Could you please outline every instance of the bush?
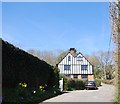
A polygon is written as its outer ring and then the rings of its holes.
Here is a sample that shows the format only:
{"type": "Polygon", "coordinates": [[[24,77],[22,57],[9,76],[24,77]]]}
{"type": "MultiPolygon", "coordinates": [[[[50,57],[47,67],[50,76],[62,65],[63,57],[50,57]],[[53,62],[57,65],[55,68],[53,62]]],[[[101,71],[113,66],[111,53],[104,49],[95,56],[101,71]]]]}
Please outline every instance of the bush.
{"type": "Polygon", "coordinates": [[[71,79],[69,79],[68,82],[68,89],[66,90],[71,90],[69,91],[75,90],[76,85],[75,80],[71,79]]]}
{"type": "Polygon", "coordinates": [[[40,98],[43,100],[44,94],[45,94],[45,99],[47,96],[47,94],[51,96],[51,92],[49,92],[53,89],[56,92],[60,92],[58,91],[59,83],[59,72],[57,67],[53,67],[44,61],[37,58],[38,57],[33,56],[22,50],[16,47],[9,43],[2,40],[2,78],[2,96],[5,102],[14,102],[19,101],[19,95],[20,93],[23,97],[25,101],[27,101],[32,100],[27,96],[29,95],[33,97],[32,101],[36,101],[38,99],[36,98],[41,99],[40,98]],[[40,85],[41,86],[43,86],[46,85],[45,90],[45,92],[43,92],[37,91],[41,93],[39,94],[41,97],[38,98],[37,96],[35,93],[36,96],[32,96],[31,93],[27,93],[30,91],[31,92],[33,88],[38,89],[40,85]],[[24,86],[23,84],[22,86],[27,88],[20,88],[18,87],[19,83],[23,83],[27,84],[24,86]],[[43,93],[43,97],[42,95],[43,93]]]}
{"type": "Polygon", "coordinates": [[[77,90],[81,90],[85,89],[85,84],[83,80],[75,80],[75,89],[77,90]]]}
{"type": "Polygon", "coordinates": [[[81,80],[77,79],[69,79],[68,82],[68,90],[81,90],[85,89],[85,82],[88,80],[86,79],[81,80]]]}
{"type": "Polygon", "coordinates": [[[97,87],[101,86],[101,79],[95,79],[95,80],[97,87]]]}
{"type": "Polygon", "coordinates": [[[58,91],[55,92],[54,88],[53,88],[48,91],[42,91],[39,89],[30,89],[24,88],[19,86],[19,87],[14,88],[16,89],[10,88],[12,89],[8,88],[10,89],[4,89],[4,91],[7,91],[5,92],[10,93],[9,95],[11,96],[4,96],[2,103],[4,104],[5,103],[21,103],[19,104],[24,103],[32,103],[37,104],[47,99],[55,96],[61,93],[58,91]],[[13,93],[10,92],[12,91],[13,93]]]}
{"type": "Polygon", "coordinates": [[[2,85],[5,89],[5,87],[15,88],[18,83],[22,82],[26,82],[28,85],[28,87],[38,87],[40,83],[40,85],[44,84],[48,84],[49,83],[48,79],[49,80],[51,76],[49,75],[53,72],[54,72],[51,66],[44,61],[41,60],[36,57],[35,57],[20,49],[6,42],[2,41],[2,72],[2,76],[3,82],[2,80],[2,85]]]}
{"type": "Polygon", "coordinates": [[[115,84],[115,79],[109,80],[105,80],[105,78],[102,82],[106,84],[116,85],[115,84]]]}
{"type": "Polygon", "coordinates": [[[83,79],[82,80],[84,84],[88,81],[88,78],[85,78],[83,79]]]}

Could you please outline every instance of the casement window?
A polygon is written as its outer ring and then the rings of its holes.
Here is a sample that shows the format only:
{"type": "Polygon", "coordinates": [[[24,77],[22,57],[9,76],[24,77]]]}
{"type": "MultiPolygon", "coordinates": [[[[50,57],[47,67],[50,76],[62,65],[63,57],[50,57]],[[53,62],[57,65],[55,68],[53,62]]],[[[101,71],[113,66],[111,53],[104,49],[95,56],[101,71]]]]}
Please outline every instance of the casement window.
{"type": "Polygon", "coordinates": [[[77,79],[78,77],[77,73],[76,75],[75,73],[74,78],[77,79]]]}
{"type": "Polygon", "coordinates": [[[78,58],[77,56],[77,61],[83,61],[83,57],[79,56],[78,58]]]}
{"type": "Polygon", "coordinates": [[[88,70],[88,65],[81,65],[81,70],[88,70]]]}
{"type": "Polygon", "coordinates": [[[88,78],[88,75],[84,74],[80,76],[83,78],[81,79],[85,78],[88,78]]]}
{"type": "Polygon", "coordinates": [[[70,78],[70,75],[68,74],[64,75],[68,78],[70,78]]]}
{"type": "Polygon", "coordinates": [[[71,61],[71,57],[69,55],[68,57],[68,61],[71,61]]]}
{"type": "Polygon", "coordinates": [[[64,65],[64,70],[70,70],[71,69],[71,65],[64,65]]]}

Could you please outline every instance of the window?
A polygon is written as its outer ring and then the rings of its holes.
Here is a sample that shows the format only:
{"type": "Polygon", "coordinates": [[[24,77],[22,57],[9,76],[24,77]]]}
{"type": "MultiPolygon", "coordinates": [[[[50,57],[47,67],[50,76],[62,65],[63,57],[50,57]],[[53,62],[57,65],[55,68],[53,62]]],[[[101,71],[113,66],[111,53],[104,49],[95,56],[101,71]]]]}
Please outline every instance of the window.
{"type": "Polygon", "coordinates": [[[64,65],[64,70],[70,70],[71,69],[71,65],[64,65]]]}
{"type": "Polygon", "coordinates": [[[65,77],[70,78],[70,75],[68,74],[65,75],[67,76],[65,77]]]}
{"type": "Polygon", "coordinates": [[[75,74],[74,77],[76,80],[78,77],[78,75],[75,74]]]}
{"type": "Polygon", "coordinates": [[[69,55],[68,57],[68,61],[71,61],[71,57],[69,55]]]}
{"type": "Polygon", "coordinates": [[[79,56],[78,58],[77,56],[77,61],[83,61],[83,57],[79,56]]]}
{"type": "Polygon", "coordinates": [[[88,65],[81,65],[81,70],[87,70],[88,69],[88,65]]]}
{"type": "Polygon", "coordinates": [[[84,78],[88,78],[88,75],[83,74],[82,76],[81,74],[82,80],[84,78]]]}

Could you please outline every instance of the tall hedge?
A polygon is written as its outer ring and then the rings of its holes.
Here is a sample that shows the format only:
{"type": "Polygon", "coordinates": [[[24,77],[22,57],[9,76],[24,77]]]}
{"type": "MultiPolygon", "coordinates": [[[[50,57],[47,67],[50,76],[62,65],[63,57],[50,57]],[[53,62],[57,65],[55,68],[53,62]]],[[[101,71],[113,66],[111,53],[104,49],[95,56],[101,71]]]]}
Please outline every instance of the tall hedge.
{"type": "Polygon", "coordinates": [[[3,79],[2,77],[3,81],[3,87],[14,87],[20,82],[24,82],[28,83],[29,86],[32,87],[38,86],[40,84],[48,84],[48,83],[50,76],[51,73],[54,73],[53,70],[49,64],[48,64],[44,61],[40,60],[36,57],[33,56],[18,48],[17,48],[10,44],[6,42],[2,41],[2,73],[3,79]]]}
{"type": "Polygon", "coordinates": [[[22,50],[5,41],[2,40],[2,88],[3,88],[2,92],[3,96],[6,96],[5,90],[4,89],[12,88],[16,88],[17,87],[19,83],[27,83],[27,88],[37,88],[41,85],[47,85],[46,89],[49,89],[49,87],[51,88],[56,85],[57,87],[59,86],[58,83],[55,82],[55,78],[59,78],[56,70],[56,74],[54,68],[48,64],[44,61],[37,58],[38,57],[33,56],[22,50]]]}

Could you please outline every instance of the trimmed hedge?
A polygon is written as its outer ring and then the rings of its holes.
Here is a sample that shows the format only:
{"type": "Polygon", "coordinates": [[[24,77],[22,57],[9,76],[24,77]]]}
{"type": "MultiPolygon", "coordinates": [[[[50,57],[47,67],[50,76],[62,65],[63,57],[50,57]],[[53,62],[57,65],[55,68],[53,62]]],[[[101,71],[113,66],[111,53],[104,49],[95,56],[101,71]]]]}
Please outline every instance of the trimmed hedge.
{"type": "Polygon", "coordinates": [[[74,79],[76,80],[72,79],[69,79],[68,82],[68,90],[81,90],[85,89],[85,84],[83,80],[74,79]]]}
{"type": "Polygon", "coordinates": [[[17,48],[11,44],[2,40],[2,91],[3,101],[8,101],[6,100],[12,101],[11,97],[14,97],[15,101],[19,101],[17,99],[16,91],[17,89],[19,94],[22,92],[19,90],[18,89],[19,83],[26,83],[27,85],[27,90],[26,92],[25,88],[24,90],[27,95],[27,92],[32,90],[33,89],[39,89],[39,86],[44,86],[46,92],[51,92],[49,91],[53,90],[57,92],[59,88],[59,73],[58,68],[54,67],[50,65],[44,61],[37,58],[38,57],[33,56],[22,50],[18,48],[17,48]]]}
{"type": "Polygon", "coordinates": [[[87,79],[81,79],[83,80],[76,79],[66,78],[66,76],[65,75],[61,75],[60,78],[60,79],[63,78],[63,87],[64,91],[70,90],[68,91],[77,90],[81,90],[85,89],[85,81],[86,83],[87,79]]]}
{"type": "MultiPolygon", "coordinates": [[[[76,79],[66,78],[66,76],[65,75],[61,75],[61,78],[65,79],[64,80],[64,89],[65,91],[69,90],[67,91],[80,90],[84,90],[85,88],[85,83],[89,80],[87,79],[80,79],[82,80],[76,79]]],[[[95,79],[95,80],[97,87],[101,86],[101,79],[95,79]]]]}
{"type": "Polygon", "coordinates": [[[4,88],[7,87],[16,87],[18,83],[22,82],[26,82],[28,85],[28,87],[39,87],[37,86],[47,84],[51,85],[53,83],[50,83],[50,76],[53,72],[54,75],[54,72],[51,66],[44,61],[40,60],[36,57],[33,56],[22,50],[17,48],[10,44],[6,42],[2,41],[2,77],[2,85],[4,88]]]}

